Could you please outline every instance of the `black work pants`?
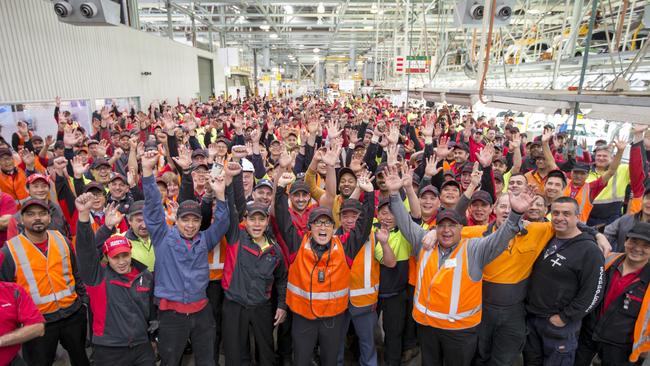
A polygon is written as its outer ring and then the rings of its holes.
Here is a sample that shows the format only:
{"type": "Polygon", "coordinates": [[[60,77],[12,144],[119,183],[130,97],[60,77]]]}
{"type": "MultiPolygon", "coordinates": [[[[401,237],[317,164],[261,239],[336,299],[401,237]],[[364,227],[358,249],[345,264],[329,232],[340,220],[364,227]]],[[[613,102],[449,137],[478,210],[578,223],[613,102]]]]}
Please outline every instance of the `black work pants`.
{"type": "Polygon", "coordinates": [[[226,366],[237,366],[242,364],[241,353],[250,351],[246,347],[249,334],[249,326],[252,326],[255,342],[255,347],[256,351],[259,355],[259,360],[258,365],[265,366],[270,366],[274,364],[273,332],[274,314],[273,308],[270,302],[266,304],[252,307],[246,307],[239,304],[226,298],[223,305],[223,313],[226,320],[223,324],[224,346],[226,366]]]}
{"type": "Polygon", "coordinates": [[[44,336],[33,339],[23,344],[22,349],[23,358],[28,365],[33,366],[49,366],[53,364],[56,354],[56,350],[59,342],[68,353],[70,360],[71,366],[86,366],[90,364],[86,354],[85,346],[86,344],[87,320],[85,307],[82,306],[78,311],[66,318],[53,322],[45,324],[45,332],[44,336]]]}
{"type": "Polygon", "coordinates": [[[384,363],[388,366],[397,366],[401,364],[402,348],[402,343],[405,329],[407,305],[408,301],[406,290],[402,290],[399,294],[389,297],[384,298],[380,297],[378,304],[378,311],[383,313],[382,321],[384,333],[384,363]]]}
{"type": "Polygon", "coordinates": [[[422,365],[431,366],[470,366],[477,347],[477,327],[460,330],[450,330],[435,328],[418,324],[418,339],[421,349],[422,365]]]}
{"type": "Polygon", "coordinates": [[[322,318],[313,320],[305,318],[298,314],[294,313],[292,323],[292,334],[294,353],[294,366],[306,366],[311,365],[312,357],[316,345],[318,344],[320,348],[320,366],[333,366],[337,365],[337,358],[340,346],[343,341],[342,328],[345,324],[345,312],[333,317],[322,318]]]}
{"type": "Polygon", "coordinates": [[[508,306],[497,306],[484,303],[483,307],[481,323],[478,327],[478,347],[475,362],[475,366],[482,366],[486,365],[495,366],[511,366],[523,349],[526,337],[526,315],[524,303],[519,303],[508,306]]]}
{"type": "Polygon", "coordinates": [[[416,323],[412,316],[414,295],[415,287],[409,284],[407,288],[407,307],[405,317],[404,335],[402,343],[402,347],[403,351],[405,351],[417,347],[417,330],[416,323]]]}
{"type": "Polygon", "coordinates": [[[552,324],[548,317],[541,317],[529,315],[527,319],[527,323],[528,333],[524,350],[524,361],[525,365],[535,366],[539,365],[550,366],[573,366],[575,358],[575,353],[578,345],[577,340],[581,322],[579,321],[570,322],[563,327],[557,327],[552,324]]]}
{"type": "Polygon", "coordinates": [[[583,326],[579,337],[578,346],[576,353],[574,366],[590,366],[595,355],[598,354],[601,361],[601,366],[629,366],[640,365],[644,362],[642,360],[635,363],[630,362],[628,358],[632,351],[632,344],[625,347],[598,342],[593,340],[593,333],[583,326]]]}
{"type": "Polygon", "coordinates": [[[188,337],[191,341],[196,366],[211,366],[215,365],[214,354],[214,338],[216,333],[214,320],[211,307],[207,304],[203,309],[198,312],[189,314],[179,313],[172,310],[167,310],[159,311],[159,352],[162,361],[161,366],[177,366],[182,358],[188,337]]]}
{"type": "Polygon", "coordinates": [[[155,355],[151,343],[147,342],[133,347],[111,347],[96,345],[94,347],[94,366],[155,366],[155,355]]]}
{"type": "Polygon", "coordinates": [[[215,281],[210,281],[207,288],[206,292],[212,311],[215,322],[216,331],[214,345],[214,359],[215,365],[219,365],[220,345],[222,337],[222,312],[224,293],[220,280],[215,281]]]}

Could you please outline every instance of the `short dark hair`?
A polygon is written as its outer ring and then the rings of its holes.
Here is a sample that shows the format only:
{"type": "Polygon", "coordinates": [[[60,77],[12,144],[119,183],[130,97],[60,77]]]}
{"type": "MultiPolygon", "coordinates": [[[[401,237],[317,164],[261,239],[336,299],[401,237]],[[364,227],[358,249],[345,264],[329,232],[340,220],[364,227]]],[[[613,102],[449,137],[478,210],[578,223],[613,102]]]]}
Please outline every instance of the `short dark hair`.
{"type": "Polygon", "coordinates": [[[577,200],[571,197],[565,196],[563,196],[556,199],[551,203],[553,204],[558,203],[562,204],[563,203],[572,203],[575,207],[576,216],[580,214],[580,209],[577,200]]]}
{"type": "Polygon", "coordinates": [[[562,182],[564,187],[568,186],[567,185],[567,181],[566,177],[562,171],[558,170],[553,170],[547,175],[546,180],[553,177],[559,178],[562,182]]]}

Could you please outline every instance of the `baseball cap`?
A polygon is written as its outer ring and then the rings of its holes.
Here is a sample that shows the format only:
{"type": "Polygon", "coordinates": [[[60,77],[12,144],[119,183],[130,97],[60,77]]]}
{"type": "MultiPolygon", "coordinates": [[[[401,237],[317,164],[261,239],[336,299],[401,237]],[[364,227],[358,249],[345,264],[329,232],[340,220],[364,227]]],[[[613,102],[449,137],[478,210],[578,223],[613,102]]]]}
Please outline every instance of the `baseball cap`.
{"type": "Polygon", "coordinates": [[[375,175],[376,175],[383,172],[383,170],[387,168],[388,166],[386,162],[381,162],[377,167],[375,171],[375,175]]]}
{"type": "Polygon", "coordinates": [[[650,243],[650,223],[637,222],[627,234],[627,238],[637,238],[645,241],[650,243]]]}
{"type": "Polygon", "coordinates": [[[421,196],[425,193],[429,192],[434,194],[438,198],[440,194],[437,188],[434,186],[430,184],[429,185],[422,187],[419,192],[419,196],[421,196]]]}
{"type": "Polygon", "coordinates": [[[460,149],[469,153],[470,152],[469,148],[465,143],[461,142],[456,142],[458,143],[454,143],[452,147],[454,149],[460,149]]]}
{"type": "Polygon", "coordinates": [[[37,180],[42,180],[49,184],[49,180],[48,177],[42,174],[37,173],[29,176],[26,181],[27,186],[28,186],[37,180]]]}
{"type": "Polygon", "coordinates": [[[340,214],[341,214],[345,211],[353,211],[359,213],[362,211],[362,204],[358,200],[352,199],[347,199],[343,201],[343,202],[340,209],[340,214]]]}
{"type": "Polygon", "coordinates": [[[144,207],[144,200],[140,200],[134,202],[129,206],[128,215],[132,215],[139,214],[143,213],[144,207]]]}
{"type": "Polygon", "coordinates": [[[156,183],[159,184],[159,183],[165,185],[167,187],[168,185],[166,181],[161,177],[157,177],[156,179],[156,183]]]}
{"type": "Polygon", "coordinates": [[[589,172],[590,169],[588,165],[583,163],[580,163],[576,162],[573,166],[571,170],[574,171],[580,171],[589,172]]]}
{"type": "Polygon", "coordinates": [[[41,141],[42,143],[43,139],[42,137],[37,135],[33,135],[32,137],[32,141],[41,141]]]}
{"type": "Polygon", "coordinates": [[[22,205],[20,213],[23,214],[27,209],[28,208],[32,206],[39,206],[49,211],[49,205],[44,201],[39,199],[33,198],[28,198],[22,205]]]}
{"type": "Polygon", "coordinates": [[[255,170],[253,165],[252,162],[245,158],[242,158],[241,161],[242,168],[242,172],[254,172],[255,170]]]}
{"type": "Polygon", "coordinates": [[[309,193],[309,188],[307,184],[303,181],[301,180],[297,180],[291,185],[289,193],[292,194],[298,192],[304,192],[309,193]]]}
{"type": "Polygon", "coordinates": [[[444,220],[450,220],[458,224],[465,225],[466,225],[466,218],[460,215],[459,213],[452,209],[446,209],[438,212],[436,219],[437,224],[439,224],[444,220]]]}
{"type": "Polygon", "coordinates": [[[192,171],[196,170],[201,167],[203,167],[207,170],[209,170],[209,168],[207,164],[206,163],[202,163],[200,164],[192,164],[192,171]]]}
{"type": "Polygon", "coordinates": [[[104,242],[102,249],[103,253],[112,258],[121,253],[130,253],[132,248],[130,241],[125,236],[117,235],[113,235],[104,242]]]}
{"type": "Polygon", "coordinates": [[[266,179],[262,179],[255,185],[254,190],[256,190],[262,187],[267,187],[272,190],[273,190],[274,187],[272,182],[270,180],[266,179]]]}
{"type": "Polygon", "coordinates": [[[103,186],[100,183],[96,182],[91,182],[84,187],[84,193],[86,193],[93,189],[101,191],[102,193],[105,191],[103,186]]]}
{"type": "Polygon", "coordinates": [[[493,172],[494,180],[499,182],[504,183],[503,175],[501,173],[497,172],[493,172]]]}
{"type": "Polygon", "coordinates": [[[251,202],[247,204],[246,209],[246,214],[250,216],[256,213],[260,213],[264,215],[264,216],[268,216],[269,214],[269,210],[267,206],[260,203],[251,202]]]}
{"type": "Polygon", "coordinates": [[[112,182],[116,180],[121,179],[124,183],[128,183],[126,178],[120,173],[115,172],[113,173],[112,173],[110,177],[109,182],[112,182]]]}
{"type": "Polygon", "coordinates": [[[380,198],[378,203],[377,210],[378,210],[384,206],[390,204],[390,199],[387,197],[383,197],[385,198],[380,198]]]}
{"type": "Polygon", "coordinates": [[[476,201],[482,201],[488,204],[488,205],[492,205],[493,201],[492,198],[488,192],[482,190],[478,190],[473,193],[470,200],[470,204],[476,201]]]}
{"type": "Polygon", "coordinates": [[[91,169],[96,169],[100,167],[101,166],[106,166],[110,168],[111,166],[111,165],[106,159],[102,158],[99,158],[94,160],[91,166],[91,169]]]}
{"type": "Polygon", "coordinates": [[[198,156],[208,157],[208,154],[206,150],[204,149],[197,149],[193,151],[191,155],[191,158],[194,158],[198,156]]]}
{"type": "Polygon", "coordinates": [[[309,218],[309,224],[311,224],[316,221],[319,217],[324,216],[328,217],[333,223],[334,220],[331,209],[324,207],[318,207],[313,209],[310,213],[309,218]]]}
{"type": "Polygon", "coordinates": [[[453,179],[452,180],[448,180],[442,183],[441,188],[442,191],[446,186],[453,185],[457,187],[458,189],[462,191],[462,188],[459,182],[453,179]]]}
{"type": "Polygon", "coordinates": [[[338,173],[338,177],[337,177],[339,181],[344,174],[349,174],[356,178],[356,176],[353,170],[347,167],[342,167],[344,168],[339,169],[338,173]]]}
{"type": "Polygon", "coordinates": [[[180,218],[186,215],[194,215],[200,218],[201,216],[201,211],[200,206],[198,202],[193,200],[185,200],[179,204],[177,212],[177,216],[180,218]]]}
{"type": "Polygon", "coordinates": [[[90,139],[87,141],[87,145],[88,147],[95,144],[99,144],[99,141],[98,141],[94,139],[90,139]]]}
{"type": "Polygon", "coordinates": [[[473,164],[469,163],[465,163],[467,164],[464,164],[461,170],[461,174],[464,173],[472,173],[473,171],[473,164]]]}

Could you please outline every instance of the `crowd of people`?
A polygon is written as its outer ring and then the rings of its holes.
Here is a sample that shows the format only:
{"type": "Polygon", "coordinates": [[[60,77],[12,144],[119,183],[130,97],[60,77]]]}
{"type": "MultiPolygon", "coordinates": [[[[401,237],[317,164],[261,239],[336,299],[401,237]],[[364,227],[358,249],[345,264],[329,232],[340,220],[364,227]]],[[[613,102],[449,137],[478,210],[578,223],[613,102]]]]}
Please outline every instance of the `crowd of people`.
{"type": "Polygon", "coordinates": [[[57,136],[40,136],[21,120],[10,143],[0,142],[0,365],[52,365],[60,344],[73,366],[94,365],[179,365],[184,354],[191,354],[196,365],[228,365],[341,365],[351,357],[361,365],[400,365],[420,356],[422,365],[513,365],[521,356],[525,365],[590,365],[597,354],[602,366],[640,365],[650,349],[650,190],[647,183],[650,136],[647,125],[635,125],[629,136],[588,146],[548,124],[539,136],[526,135],[507,117],[502,123],[445,105],[428,108],[397,106],[382,98],[347,96],[331,103],[317,97],[281,98],[218,98],[205,102],[154,102],[144,111],[107,106],[93,113],[91,130],[84,129],[70,112],[54,109],[57,136]]]}

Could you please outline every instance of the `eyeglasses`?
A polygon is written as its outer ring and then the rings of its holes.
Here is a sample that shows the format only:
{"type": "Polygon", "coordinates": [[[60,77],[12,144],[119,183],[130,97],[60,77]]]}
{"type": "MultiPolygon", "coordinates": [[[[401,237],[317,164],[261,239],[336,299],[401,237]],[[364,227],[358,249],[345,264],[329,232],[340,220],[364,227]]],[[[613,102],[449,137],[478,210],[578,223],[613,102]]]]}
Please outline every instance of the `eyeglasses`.
{"type": "Polygon", "coordinates": [[[317,227],[328,227],[333,226],[333,222],[329,220],[318,220],[314,222],[311,224],[317,227]]]}

